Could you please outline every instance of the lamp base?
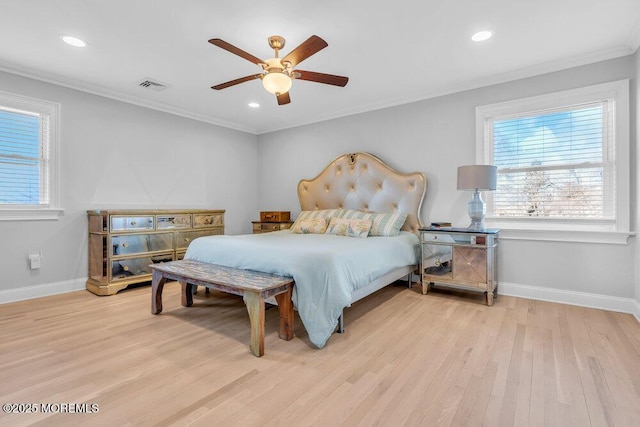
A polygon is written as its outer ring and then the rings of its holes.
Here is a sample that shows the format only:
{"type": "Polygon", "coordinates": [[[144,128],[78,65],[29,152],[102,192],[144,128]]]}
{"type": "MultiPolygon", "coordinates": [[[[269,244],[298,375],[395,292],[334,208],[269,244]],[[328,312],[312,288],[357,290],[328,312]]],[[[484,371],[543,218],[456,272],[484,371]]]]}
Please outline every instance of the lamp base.
{"type": "Polygon", "coordinates": [[[486,226],[484,222],[485,221],[480,222],[476,222],[472,221],[470,225],[466,228],[469,230],[478,231],[482,231],[486,230],[486,226]]]}
{"type": "Polygon", "coordinates": [[[483,230],[486,228],[484,218],[485,220],[486,207],[484,202],[481,197],[479,190],[475,190],[471,200],[468,203],[468,213],[471,219],[471,223],[468,227],[469,230],[483,230]]]}

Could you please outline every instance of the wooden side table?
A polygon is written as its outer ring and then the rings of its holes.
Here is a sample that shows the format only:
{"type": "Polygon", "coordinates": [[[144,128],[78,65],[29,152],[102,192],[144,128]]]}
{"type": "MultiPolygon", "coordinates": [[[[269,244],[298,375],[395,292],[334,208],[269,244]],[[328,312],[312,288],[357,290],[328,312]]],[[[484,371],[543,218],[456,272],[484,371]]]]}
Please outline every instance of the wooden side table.
{"type": "Polygon", "coordinates": [[[253,234],[257,234],[270,232],[288,229],[294,224],[290,221],[284,222],[270,222],[252,221],[253,227],[253,234]]]}
{"type": "Polygon", "coordinates": [[[422,288],[423,294],[427,294],[430,286],[435,283],[459,287],[464,289],[484,292],[486,296],[486,304],[490,306],[497,295],[498,278],[497,273],[497,257],[499,230],[495,229],[486,229],[481,231],[458,228],[448,227],[444,228],[428,228],[420,229],[422,246],[422,288]]]}

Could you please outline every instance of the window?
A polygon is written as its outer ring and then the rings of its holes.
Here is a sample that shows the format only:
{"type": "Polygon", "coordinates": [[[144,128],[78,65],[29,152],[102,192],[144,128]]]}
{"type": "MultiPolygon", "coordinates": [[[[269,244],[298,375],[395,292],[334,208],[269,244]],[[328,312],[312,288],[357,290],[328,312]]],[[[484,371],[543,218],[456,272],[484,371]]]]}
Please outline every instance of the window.
{"type": "Polygon", "coordinates": [[[61,212],[58,203],[57,155],[58,147],[58,123],[60,106],[56,103],[0,92],[0,219],[55,219],[61,212]]]}
{"type": "Polygon", "coordinates": [[[502,228],[568,231],[592,231],[629,233],[629,179],[628,80],[480,107],[476,109],[478,141],[477,163],[496,165],[498,172],[497,190],[487,194],[487,224],[502,228]]]}

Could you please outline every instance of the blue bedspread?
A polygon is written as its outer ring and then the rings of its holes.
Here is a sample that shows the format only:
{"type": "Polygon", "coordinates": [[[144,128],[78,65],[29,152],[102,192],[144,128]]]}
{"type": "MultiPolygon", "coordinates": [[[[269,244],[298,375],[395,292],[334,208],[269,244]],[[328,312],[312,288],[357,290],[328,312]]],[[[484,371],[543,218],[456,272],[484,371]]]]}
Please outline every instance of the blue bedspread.
{"type": "Polygon", "coordinates": [[[392,269],[419,263],[420,246],[418,236],[408,232],[402,232],[396,237],[379,237],[357,238],[320,234],[297,234],[284,230],[276,232],[250,235],[223,236],[212,236],[195,239],[189,246],[185,258],[232,267],[273,273],[293,277],[295,285],[292,299],[312,343],[319,348],[323,347],[335,328],[343,309],[351,304],[351,292],[374,281],[392,269]]]}

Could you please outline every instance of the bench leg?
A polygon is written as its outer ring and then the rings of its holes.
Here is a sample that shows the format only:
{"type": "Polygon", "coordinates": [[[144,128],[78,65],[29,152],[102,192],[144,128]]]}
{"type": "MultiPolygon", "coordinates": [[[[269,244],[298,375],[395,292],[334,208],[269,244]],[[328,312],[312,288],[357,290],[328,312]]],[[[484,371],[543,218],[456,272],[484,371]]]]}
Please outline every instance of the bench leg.
{"type": "Polygon", "coordinates": [[[292,292],[292,286],[288,288],[287,292],[275,295],[279,310],[280,318],[280,322],[279,337],[284,340],[289,340],[293,339],[294,333],[294,316],[293,305],[291,300],[292,292]]]}
{"type": "Polygon", "coordinates": [[[264,328],[265,312],[264,301],[258,292],[244,292],[244,301],[249,314],[251,326],[250,341],[250,350],[255,356],[260,357],[264,355],[264,328]]]}
{"type": "Polygon", "coordinates": [[[153,270],[152,275],[152,284],[151,307],[151,314],[158,314],[162,312],[162,294],[164,285],[167,280],[160,271],[153,270]]]}
{"type": "Polygon", "coordinates": [[[185,307],[189,307],[193,305],[193,293],[195,286],[183,281],[179,281],[182,290],[181,293],[181,304],[185,307]]]}

